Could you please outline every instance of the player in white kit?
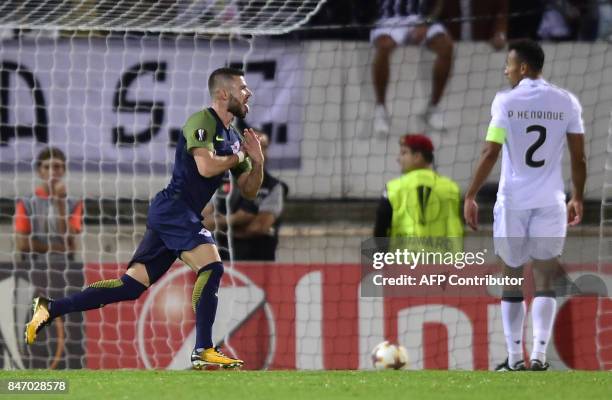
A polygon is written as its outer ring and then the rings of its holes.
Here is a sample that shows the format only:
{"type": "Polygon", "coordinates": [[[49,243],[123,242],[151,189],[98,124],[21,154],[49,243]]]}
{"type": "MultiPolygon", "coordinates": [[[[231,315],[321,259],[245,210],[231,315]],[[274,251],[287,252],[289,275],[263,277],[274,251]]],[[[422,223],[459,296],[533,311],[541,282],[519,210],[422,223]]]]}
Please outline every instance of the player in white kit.
{"type": "MultiPolygon", "coordinates": [[[[511,277],[522,277],[524,264],[532,259],[535,291],[532,307],[533,331],[533,347],[530,359],[530,369],[536,371],[547,370],[546,351],[553,327],[556,305],[553,283],[554,275],[558,270],[558,258],[562,252],[568,222],[570,226],[580,223],[583,213],[583,194],[586,177],[586,164],[584,152],[584,128],[581,105],[573,94],[549,83],[542,78],[544,52],[538,43],[528,40],[520,40],[510,44],[506,62],[505,74],[512,88],[496,94],[491,107],[492,118],[487,133],[485,145],[470,185],[465,195],[464,216],[467,224],[476,231],[478,225],[476,195],[490,173],[503,148],[501,175],[494,212],[494,244],[496,253],[504,263],[504,275],[511,277]],[[571,157],[572,196],[566,206],[561,162],[566,141],[571,157]]],[[[521,286],[504,286],[501,304],[502,318],[508,353],[507,360],[496,368],[500,371],[527,370],[523,357],[523,326],[526,309],[521,286]]]]}

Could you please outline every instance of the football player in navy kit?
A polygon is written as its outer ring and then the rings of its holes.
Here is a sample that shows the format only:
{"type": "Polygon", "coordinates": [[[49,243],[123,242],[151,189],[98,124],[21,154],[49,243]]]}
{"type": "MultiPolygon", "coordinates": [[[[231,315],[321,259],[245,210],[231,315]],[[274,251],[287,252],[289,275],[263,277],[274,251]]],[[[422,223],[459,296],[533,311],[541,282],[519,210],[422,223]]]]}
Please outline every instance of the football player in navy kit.
{"type": "Polygon", "coordinates": [[[33,317],[26,327],[26,343],[33,343],[39,330],[56,317],[68,313],[99,308],[107,304],[136,299],[162,276],[178,257],[197,274],[192,297],[193,309],[196,315],[196,344],[191,357],[192,366],[197,370],[209,365],[236,367],[243,365],[242,360],[223,355],[212,341],[212,330],[217,308],[217,294],[224,269],[213,236],[202,224],[202,211],[219,186],[225,173],[230,169],[244,197],[254,199],[262,183],[264,158],[258,138],[253,130],[245,129],[242,136],[231,124],[234,117],[244,118],[249,110],[248,101],[252,94],[246,83],[243,71],[230,68],[219,68],[210,75],[208,85],[212,103],[210,107],[199,111],[189,117],[177,144],[173,174],[169,185],[158,193],[152,201],[148,212],[146,232],[124,275],[117,279],[95,282],[81,292],[65,298],[53,300],[38,296],[33,302],[33,317]]]}

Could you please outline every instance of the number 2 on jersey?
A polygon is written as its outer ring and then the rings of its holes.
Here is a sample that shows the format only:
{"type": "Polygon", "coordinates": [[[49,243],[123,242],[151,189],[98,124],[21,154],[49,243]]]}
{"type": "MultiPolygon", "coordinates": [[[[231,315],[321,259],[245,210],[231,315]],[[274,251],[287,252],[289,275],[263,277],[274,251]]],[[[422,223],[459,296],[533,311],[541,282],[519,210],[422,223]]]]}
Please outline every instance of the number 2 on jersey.
{"type": "Polygon", "coordinates": [[[540,125],[532,125],[527,127],[526,132],[528,133],[535,132],[539,132],[539,137],[527,150],[525,157],[526,164],[531,167],[536,168],[541,167],[545,164],[545,160],[534,160],[533,157],[534,154],[545,141],[546,137],[546,128],[540,125]]]}

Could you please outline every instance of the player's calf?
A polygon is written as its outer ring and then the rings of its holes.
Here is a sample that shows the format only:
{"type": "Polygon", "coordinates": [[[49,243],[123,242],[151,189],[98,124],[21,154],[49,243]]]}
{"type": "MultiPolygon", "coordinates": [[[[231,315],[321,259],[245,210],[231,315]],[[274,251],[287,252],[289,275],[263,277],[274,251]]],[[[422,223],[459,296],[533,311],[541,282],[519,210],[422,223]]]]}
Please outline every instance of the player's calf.
{"type": "Polygon", "coordinates": [[[127,275],[123,275],[120,279],[103,280],[93,283],[82,291],[67,297],[55,300],[51,300],[47,298],[41,297],[34,298],[33,303],[33,315],[31,320],[26,326],[25,335],[26,343],[31,345],[35,341],[37,332],[45,325],[55,318],[68,313],[78,311],[84,311],[103,307],[105,305],[127,300],[135,300],[148,288],[133,278],[127,275]]]}
{"type": "Polygon", "coordinates": [[[133,278],[127,275],[123,275],[120,279],[104,280],[93,283],[82,291],[61,299],[53,300],[43,297],[34,298],[33,303],[33,315],[31,320],[26,326],[25,335],[26,343],[31,344],[35,341],[37,332],[45,325],[55,318],[68,313],[78,311],[84,311],[103,307],[105,305],[127,300],[135,300],[148,288],[133,278]]]}
{"type": "Polygon", "coordinates": [[[222,262],[213,262],[200,269],[193,289],[192,300],[192,304],[196,317],[196,340],[195,347],[196,351],[202,351],[213,347],[212,334],[212,328],[215,320],[218,301],[217,295],[224,269],[222,262]]]}

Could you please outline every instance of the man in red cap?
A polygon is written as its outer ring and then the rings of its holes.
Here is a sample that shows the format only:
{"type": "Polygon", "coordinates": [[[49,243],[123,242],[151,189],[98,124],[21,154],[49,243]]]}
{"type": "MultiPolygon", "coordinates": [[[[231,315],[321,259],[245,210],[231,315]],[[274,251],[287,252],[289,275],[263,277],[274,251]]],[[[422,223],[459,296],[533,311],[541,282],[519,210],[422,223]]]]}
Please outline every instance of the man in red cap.
{"type": "MultiPolygon", "coordinates": [[[[391,180],[386,185],[385,190],[379,204],[374,232],[375,237],[432,237],[463,238],[463,225],[460,215],[460,193],[459,186],[449,178],[438,174],[433,170],[434,150],[433,144],[429,138],[422,134],[407,134],[400,139],[400,152],[397,160],[402,170],[402,176],[391,180]]],[[[460,243],[459,239],[451,242],[460,243]]]]}

